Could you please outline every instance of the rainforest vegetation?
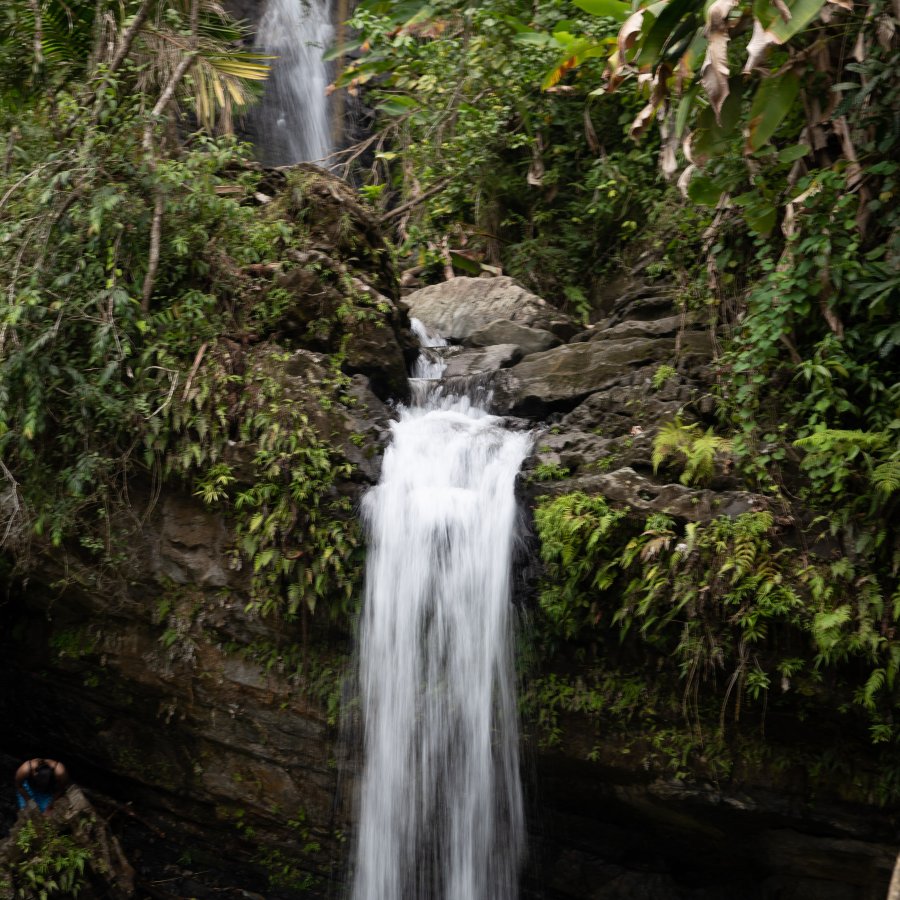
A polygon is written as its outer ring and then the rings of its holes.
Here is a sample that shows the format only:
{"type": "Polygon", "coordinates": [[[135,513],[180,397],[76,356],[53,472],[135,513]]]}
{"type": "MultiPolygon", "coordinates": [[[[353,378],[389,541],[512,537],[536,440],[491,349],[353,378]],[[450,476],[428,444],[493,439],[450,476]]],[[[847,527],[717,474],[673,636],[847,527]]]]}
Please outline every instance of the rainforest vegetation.
{"type": "MultiPolygon", "coordinates": [[[[888,753],[900,742],[900,603],[897,504],[900,488],[898,146],[897,9],[885,0],[670,0],[631,4],[617,0],[364,2],[353,10],[348,40],[328,52],[340,65],[334,86],[375,111],[369,135],[334,159],[391,233],[393,262],[423,279],[503,270],[586,324],[600,317],[606,286],[631,273],[676,287],[679,308],[701,311],[716,341],[714,411],[702,425],[673,420],[658,435],[654,463],[686,484],[704,483],[721,464],[769,501],[765,510],[693,527],[659,515],[637,522],[597,497],[569,493],[541,504],[535,513],[545,570],[535,617],[538,656],[574,649],[586,672],[535,679],[532,699],[552,741],[559,710],[653,719],[655,740],[668,746],[666,704],[687,720],[691,748],[703,745],[703,723],[724,728],[751,705],[760,719],[771,694],[802,696],[805,714],[826,701],[888,753]],[[601,665],[597,646],[621,646],[601,665]]],[[[140,518],[132,486],[177,483],[232,517],[239,540],[233,552],[256,572],[253,606],[263,615],[346,617],[358,596],[360,548],[347,503],[330,490],[350,465],[288,402],[265,368],[247,364],[247,346],[268,336],[281,313],[278,292],[253,293],[254,278],[307,239],[258,198],[261,173],[234,132],[266,74],[266,60],[242,49],[243,32],[214,0],[10,0],[0,13],[0,500],[4,569],[24,571],[50,548],[67,548],[90,562],[97,579],[124,560],[123,524],[140,518]],[[233,439],[257,445],[248,476],[226,458],[233,439]]],[[[321,403],[348,402],[339,343],[321,403]]],[[[880,800],[897,800],[900,769],[866,787],[880,800]]],[[[377,315],[371,302],[356,296],[337,317],[377,315]]],[[[305,175],[294,173],[291,191],[302,198],[305,175]]]]}
{"type": "MultiPolygon", "coordinates": [[[[632,6],[612,0],[362,5],[354,17],[359,49],[338,83],[379,99],[366,191],[375,202],[408,210],[397,221],[401,253],[436,276],[500,267],[584,321],[600,317],[604,283],[643,260],[643,277],[674,284],[681,308],[703,311],[716,341],[715,412],[703,426],[672,420],[656,437],[654,461],[694,485],[710,480],[717,459],[768,499],[769,510],[684,528],[663,515],[630,523],[601,498],[572,493],[543,503],[535,513],[546,569],[540,604],[538,656],[566,647],[582,660],[576,675],[552,675],[535,683],[535,705],[550,741],[558,738],[556,713],[593,711],[604,723],[603,740],[620,731],[653,734],[648,754],[682,772],[692,747],[724,773],[735,761],[716,760],[727,726],[755,707],[755,728],[792,692],[791,719],[803,722],[822,701],[839,709],[851,731],[868,729],[870,741],[891,746],[896,740],[900,544],[896,526],[900,465],[897,180],[898,105],[896,11],[888,4],[799,0],[793,3],[677,0],[632,6]],[[689,729],[675,740],[664,711],[680,707],[689,729]],[[635,665],[664,675],[632,678],[635,665]]],[[[896,771],[890,767],[863,788],[883,801],[896,797],[896,771]]]]}

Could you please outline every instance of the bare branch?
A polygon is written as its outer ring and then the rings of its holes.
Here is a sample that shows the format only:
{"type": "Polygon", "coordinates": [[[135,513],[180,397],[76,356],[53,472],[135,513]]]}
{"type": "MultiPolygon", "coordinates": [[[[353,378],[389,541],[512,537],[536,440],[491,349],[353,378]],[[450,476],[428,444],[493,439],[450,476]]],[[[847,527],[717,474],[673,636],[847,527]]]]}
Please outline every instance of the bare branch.
{"type": "Polygon", "coordinates": [[[208,342],[204,342],[199,349],[197,353],[193,364],[187,379],[185,385],[182,395],[182,401],[187,401],[192,383],[201,363],[208,346],[208,342]]]}
{"type": "Polygon", "coordinates": [[[379,222],[383,224],[388,221],[399,216],[423,202],[441,191],[451,182],[452,178],[446,178],[434,185],[417,197],[391,210],[380,217],[379,222]]]}
{"type": "MultiPolygon", "coordinates": [[[[156,172],[156,161],[153,143],[153,133],[154,125],[165,112],[179,84],[196,60],[198,52],[196,48],[198,38],[199,0],[193,0],[191,11],[192,37],[191,42],[194,49],[183,57],[174,71],[151,112],[144,130],[142,144],[147,157],[148,167],[152,174],[156,172]]],[[[158,184],[155,189],[153,218],[151,225],[148,266],[143,285],[141,307],[145,314],[149,309],[150,301],[159,264],[162,222],[165,206],[165,198],[161,188],[158,184]]]]}
{"type": "Polygon", "coordinates": [[[108,68],[105,80],[116,73],[126,58],[136,37],[143,25],[149,13],[153,0],[144,0],[122,37],[108,68]]]}

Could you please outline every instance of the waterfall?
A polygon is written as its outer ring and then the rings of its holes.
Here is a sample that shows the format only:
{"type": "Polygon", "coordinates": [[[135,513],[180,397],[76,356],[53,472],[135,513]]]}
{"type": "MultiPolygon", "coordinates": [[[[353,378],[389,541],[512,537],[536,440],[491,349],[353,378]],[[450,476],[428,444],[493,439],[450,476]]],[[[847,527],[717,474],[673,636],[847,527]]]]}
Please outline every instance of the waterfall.
{"type": "Polygon", "coordinates": [[[328,65],[321,58],[330,45],[334,35],[331,0],[268,0],[257,30],[256,46],[259,51],[275,57],[262,100],[253,113],[257,149],[263,162],[272,165],[283,165],[303,161],[322,161],[332,149],[326,88],[329,82],[328,65]]]}
{"type": "MultiPolygon", "coordinates": [[[[523,804],[519,777],[518,726],[513,669],[510,572],[517,514],[513,482],[532,441],[529,435],[504,429],[502,421],[464,396],[450,396],[435,382],[415,394],[420,399],[400,411],[384,461],[381,481],[364,497],[363,510],[370,544],[361,628],[360,673],[365,735],[365,761],[352,900],[514,900],[524,843],[523,804]]],[[[443,341],[413,323],[423,343],[438,347],[443,341]]],[[[416,373],[435,376],[435,368],[423,367],[416,373]]]]}

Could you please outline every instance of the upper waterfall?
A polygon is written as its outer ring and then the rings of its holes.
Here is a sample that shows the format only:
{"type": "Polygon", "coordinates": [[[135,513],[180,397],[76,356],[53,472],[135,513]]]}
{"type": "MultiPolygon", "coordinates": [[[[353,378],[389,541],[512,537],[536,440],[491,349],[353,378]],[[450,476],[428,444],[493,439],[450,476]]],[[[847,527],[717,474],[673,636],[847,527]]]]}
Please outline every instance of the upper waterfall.
{"type": "MultiPolygon", "coordinates": [[[[363,509],[370,541],[361,635],[360,665],[365,737],[365,758],[353,894],[354,900],[514,900],[524,843],[523,804],[519,776],[518,727],[513,664],[510,571],[517,516],[514,482],[531,443],[530,435],[505,429],[501,420],[463,396],[452,396],[433,383],[410,408],[401,408],[385,458],[380,483],[365,496],[363,509]]],[[[440,339],[416,330],[433,347],[440,339]]],[[[436,369],[424,365],[418,372],[434,377],[436,369]]]]}
{"type": "Polygon", "coordinates": [[[304,161],[321,163],[333,149],[326,91],[329,81],[328,65],[322,58],[334,36],[331,0],[268,0],[257,30],[256,46],[259,51],[275,57],[262,100],[253,113],[257,151],[264,164],[283,165],[304,161]]]}

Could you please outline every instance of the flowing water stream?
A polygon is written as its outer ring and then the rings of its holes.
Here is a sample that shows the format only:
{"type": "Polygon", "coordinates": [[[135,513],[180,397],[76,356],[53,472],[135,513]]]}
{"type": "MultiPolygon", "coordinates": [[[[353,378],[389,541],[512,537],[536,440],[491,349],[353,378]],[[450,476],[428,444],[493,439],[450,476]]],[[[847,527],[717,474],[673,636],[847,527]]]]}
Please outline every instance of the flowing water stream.
{"type": "MultiPolygon", "coordinates": [[[[365,758],[352,900],[510,900],[517,896],[517,877],[524,846],[523,804],[519,777],[518,730],[513,664],[510,570],[518,516],[513,483],[530,446],[530,435],[505,429],[502,421],[465,396],[453,395],[435,381],[442,367],[435,354],[425,352],[413,379],[415,401],[393,423],[393,440],[386,452],[380,483],[364,497],[364,512],[370,545],[361,635],[361,685],[365,733],[365,758]]],[[[413,323],[424,345],[440,346],[443,342],[413,323]]]]}
{"type": "Polygon", "coordinates": [[[268,0],[257,30],[256,49],[275,57],[262,99],[253,113],[257,147],[264,163],[271,165],[284,165],[304,161],[322,161],[332,149],[327,88],[329,81],[328,64],[321,58],[330,45],[334,36],[331,0],[268,0]]]}

